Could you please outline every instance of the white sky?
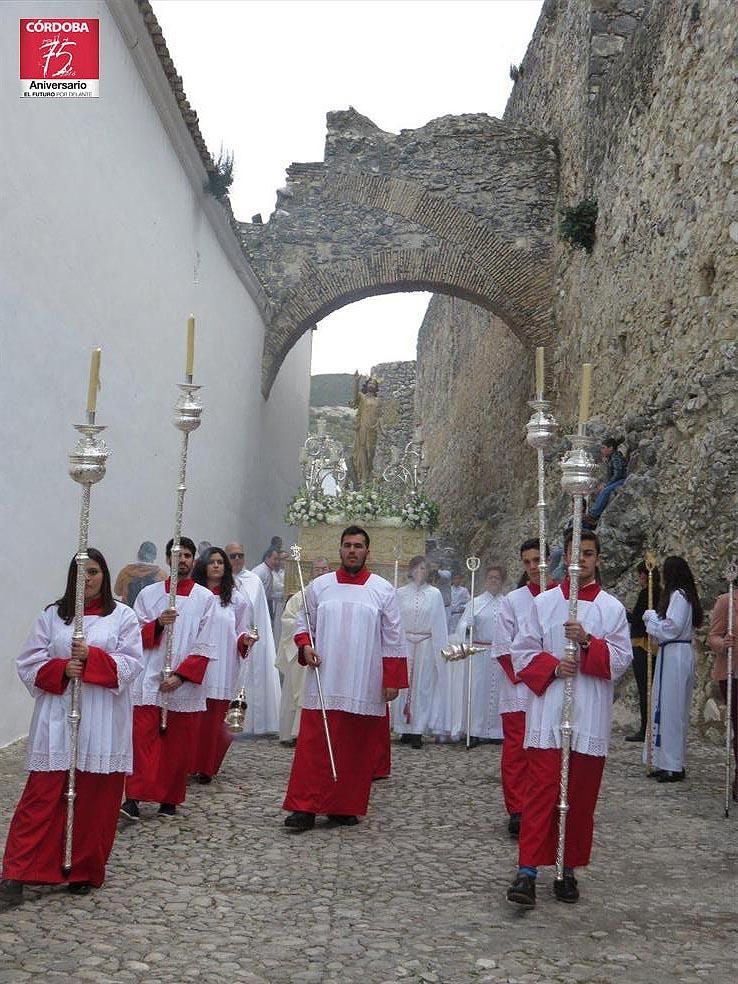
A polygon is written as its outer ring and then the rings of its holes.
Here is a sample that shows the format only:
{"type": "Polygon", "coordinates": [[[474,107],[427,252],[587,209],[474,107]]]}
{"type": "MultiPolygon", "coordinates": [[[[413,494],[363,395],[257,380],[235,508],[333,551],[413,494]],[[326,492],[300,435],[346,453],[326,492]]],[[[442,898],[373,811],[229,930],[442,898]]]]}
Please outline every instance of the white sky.
{"type": "MultiPolygon", "coordinates": [[[[326,112],[351,106],[390,132],[419,127],[440,115],[479,112],[501,117],[511,86],[509,66],[521,62],[542,6],[542,0],[154,0],[153,6],[189,100],[199,116],[201,130],[211,151],[216,155],[221,145],[235,154],[235,177],[230,196],[236,216],[243,221],[260,211],[266,221],[274,207],[276,190],[285,184],[285,168],[292,162],[322,161],[326,112]]],[[[321,322],[313,340],[313,372],[367,371],[375,362],[414,358],[416,337],[430,295],[418,293],[377,296],[343,308],[321,322]]]]}

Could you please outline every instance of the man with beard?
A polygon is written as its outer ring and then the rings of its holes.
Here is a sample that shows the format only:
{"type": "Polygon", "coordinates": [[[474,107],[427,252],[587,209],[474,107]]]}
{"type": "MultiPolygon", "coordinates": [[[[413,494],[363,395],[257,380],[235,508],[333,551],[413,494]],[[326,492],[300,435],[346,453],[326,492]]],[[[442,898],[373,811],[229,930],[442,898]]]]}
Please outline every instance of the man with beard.
{"type": "MultiPolygon", "coordinates": [[[[184,801],[193,741],[199,730],[198,715],[206,711],[206,694],[201,686],[212,653],[209,638],[216,598],[208,589],[195,583],[191,576],[194,565],[196,549],[192,539],[183,536],[180,540],[176,602],[174,609],[169,607],[170,579],[150,585],[139,592],[134,610],[140,621],[145,671],[139,675],[133,686],[133,774],[127,778],[121,813],[130,820],[140,820],[139,801],[159,803],[159,815],[170,818],[176,816],[176,806],[184,801]],[[173,626],[172,672],[163,678],[166,646],[167,626],[173,626]],[[162,705],[167,707],[167,731],[162,733],[160,726],[162,705]]],[[[171,563],[173,539],[166,546],[167,560],[171,563]]]]}
{"type": "Polygon", "coordinates": [[[284,824],[296,833],[313,828],[316,814],[326,814],[335,825],[354,826],[359,815],[366,815],[372,782],[387,736],[386,704],[397,697],[399,689],[408,687],[406,648],[395,591],[390,583],[366,569],[370,537],[360,526],[349,526],[342,534],[340,542],[340,569],[314,579],[306,589],[310,633],[304,611],[298,614],[295,639],[301,663],[320,670],[328,724],[336,763],[337,782],[332,777],[315,672],[307,673],[299,733],[284,808],[291,811],[284,824]]]}

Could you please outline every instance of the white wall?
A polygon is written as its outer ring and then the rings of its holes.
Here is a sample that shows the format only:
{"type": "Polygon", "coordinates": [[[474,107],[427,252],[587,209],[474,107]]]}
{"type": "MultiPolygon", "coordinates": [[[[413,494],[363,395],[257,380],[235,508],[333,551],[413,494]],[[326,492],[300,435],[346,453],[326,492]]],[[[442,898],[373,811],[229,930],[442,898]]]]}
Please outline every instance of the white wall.
{"type": "MultiPolygon", "coordinates": [[[[97,410],[111,450],[107,475],[93,490],[90,544],[102,548],[114,573],[133,558],[142,539],[154,539],[161,551],[172,530],[180,436],[169,420],[183,371],[186,317],[193,310],[198,320],[195,371],[205,409],[201,428],[191,436],[184,533],[220,544],[235,536],[247,542],[253,564],[273,533],[285,532],[281,516],[297,481],[297,455],[307,424],[310,337],[290,353],[268,403],[261,397],[260,378],[264,324],[236,261],[228,257],[205,210],[211,206],[192,183],[135,64],[129,47],[105,2],[80,2],[74,4],[74,17],[100,17],[101,36],[100,99],[21,99],[14,81],[18,55],[18,20],[29,12],[27,3],[0,4],[0,62],[4,67],[0,98],[0,377],[2,381],[0,500],[5,556],[0,568],[0,745],[26,732],[31,704],[17,680],[13,660],[37,612],[62,592],[68,563],[76,547],[79,488],[67,475],[67,456],[77,438],[72,425],[83,420],[90,348],[102,345],[102,386],[97,410]]],[[[34,3],[33,17],[58,16],[58,3],[34,3]]],[[[127,12],[139,17],[131,0],[127,12]]]]}

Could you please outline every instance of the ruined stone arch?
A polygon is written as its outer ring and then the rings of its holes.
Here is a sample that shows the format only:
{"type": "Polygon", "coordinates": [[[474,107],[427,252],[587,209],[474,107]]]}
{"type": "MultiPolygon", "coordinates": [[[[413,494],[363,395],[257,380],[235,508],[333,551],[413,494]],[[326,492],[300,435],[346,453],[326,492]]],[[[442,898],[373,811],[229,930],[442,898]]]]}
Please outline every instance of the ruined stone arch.
{"type": "Polygon", "coordinates": [[[448,294],[473,302],[501,317],[526,345],[546,344],[552,337],[552,281],[551,258],[558,161],[552,142],[536,132],[482,115],[443,118],[417,130],[388,135],[354,111],[330,114],[325,162],[293,165],[288,171],[288,185],[278,193],[277,207],[268,224],[241,224],[243,245],[270,301],[262,370],[262,389],[267,398],[280,365],[293,345],[323,317],[345,305],[372,295],[398,291],[423,290],[448,294]]]}

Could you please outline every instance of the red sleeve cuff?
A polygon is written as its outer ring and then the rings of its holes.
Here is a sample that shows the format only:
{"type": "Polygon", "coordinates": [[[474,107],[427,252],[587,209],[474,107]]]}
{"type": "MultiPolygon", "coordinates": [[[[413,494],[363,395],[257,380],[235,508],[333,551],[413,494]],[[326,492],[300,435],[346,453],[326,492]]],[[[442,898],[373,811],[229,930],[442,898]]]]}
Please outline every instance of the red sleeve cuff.
{"type": "Polygon", "coordinates": [[[34,683],[36,687],[49,693],[59,695],[65,692],[70,679],[65,676],[65,669],[67,661],[59,658],[52,658],[42,665],[37,672],[34,683]]]}
{"type": "Polygon", "coordinates": [[[557,658],[548,652],[542,651],[535,655],[533,659],[517,674],[518,678],[538,696],[543,694],[555,677],[555,672],[559,662],[557,658]]]}
{"type": "Polygon", "coordinates": [[[238,637],[237,643],[237,647],[239,655],[243,658],[246,658],[248,655],[248,638],[245,632],[238,637]]]}
{"type": "Polygon", "coordinates": [[[81,678],[84,683],[114,689],[118,687],[118,680],[117,665],[111,656],[105,651],[97,647],[91,646],[88,650],[88,657],[85,662],[81,678]]]}
{"type": "Polygon", "coordinates": [[[173,672],[175,675],[179,676],[182,680],[196,684],[201,684],[208,666],[209,661],[207,657],[200,655],[188,655],[182,662],[173,672]]]}
{"type": "Polygon", "coordinates": [[[382,686],[386,689],[403,689],[408,688],[409,684],[407,668],[407,659],[403,657],[383,657],[383,675],[382,686]]]}
{"type": "Polygon", "coordinates": [[[592,637],[588,648],[581,650],[579,670],[584,674],[605,679],[611,679],[610,658],[609,648],[604,640],[592,637]]]}
{"type": "Polygon", "coordinates": [[[294,636],[295,645],[299,648],[303,647],[310,644],[310,637],[309,633],[305,632],[301,632],[294,636]]]}
{"type": "Polygon", "coordinates": [[[163,627],[159,624],[158,619],[154,620],[143,625],[141,630],[142,640],[142,645],[144,649],[149,649],[154,648],[158,645],[160,637],[163,631],[163,627]]]}
{"type": "Polygon", "coordinates": [[[498,657],[498,662],[508,678],[514,685],[518,685],[522,682],[516,675],[513,667],[511,655],[509,653],[498,657]]]}

